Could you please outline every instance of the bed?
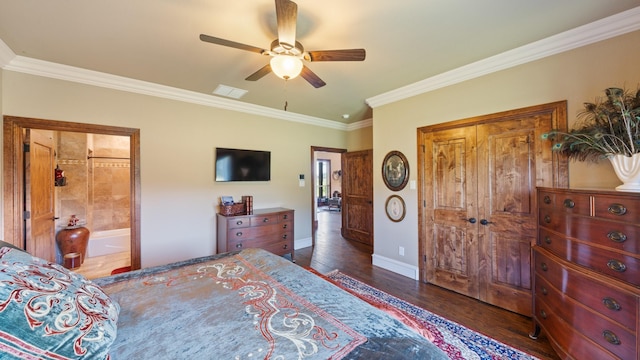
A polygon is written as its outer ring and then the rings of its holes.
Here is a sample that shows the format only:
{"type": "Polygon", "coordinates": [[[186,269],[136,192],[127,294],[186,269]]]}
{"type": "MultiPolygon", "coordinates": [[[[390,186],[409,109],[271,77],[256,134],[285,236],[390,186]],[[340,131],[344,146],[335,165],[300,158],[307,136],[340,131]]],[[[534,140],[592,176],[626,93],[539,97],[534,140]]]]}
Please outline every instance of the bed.
{"type": "Polygon", "coordinates": [[[112,359],[448,359],[439,349],[424,337],[391,316],[348,293],[322,278],[284,258],[260,249],[247,249],[237,252],[214,255],[116,275],[90,281],[62,267],[31,256],[27,253],[0,245],[0,358],[27,358],[58,359],[73,358],[112,359]]]}

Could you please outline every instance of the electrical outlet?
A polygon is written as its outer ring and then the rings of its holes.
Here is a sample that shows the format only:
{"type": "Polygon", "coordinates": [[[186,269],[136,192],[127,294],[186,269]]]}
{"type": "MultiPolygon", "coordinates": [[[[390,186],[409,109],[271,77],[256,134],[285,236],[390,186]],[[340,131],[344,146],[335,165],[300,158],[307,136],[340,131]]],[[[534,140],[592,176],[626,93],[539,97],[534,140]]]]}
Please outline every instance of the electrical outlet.
{"type": "Polygon", "coordinates": [[[399,254],[400,256],[404,256],[405,255],[405,251],[404,247],[400,246],[399,249],[399,254]]]}

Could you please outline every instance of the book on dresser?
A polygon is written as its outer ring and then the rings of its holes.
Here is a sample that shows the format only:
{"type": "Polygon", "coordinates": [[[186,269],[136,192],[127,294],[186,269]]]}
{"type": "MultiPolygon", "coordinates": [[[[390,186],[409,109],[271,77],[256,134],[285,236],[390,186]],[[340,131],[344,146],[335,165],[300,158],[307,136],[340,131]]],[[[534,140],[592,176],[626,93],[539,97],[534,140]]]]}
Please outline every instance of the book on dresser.
{"type": "Polygon", "coordinates": [[[267,209],[259,209],[253,210],[251,214],[247,214],[228,216],[218,213],[217,216],[217,253],[240,250],[247,248],[261,248],[278,255],[290,254],[292,262],[294,260],[294,210],[283,208],[271,208],[267,209]]]}
{"type": "Polygon", "coordinates": [[[537,198],[538,214],[538,231],[536,243],[533,247],[534,286],[533,291],[533,311],[534,329],[531,337],[536,339],[541,330],[545,332],[556,352],[562,359],[640,359],[638,338],[640,302],[640,205],[640,194],[614,191],[538,188],[537,198]]]}

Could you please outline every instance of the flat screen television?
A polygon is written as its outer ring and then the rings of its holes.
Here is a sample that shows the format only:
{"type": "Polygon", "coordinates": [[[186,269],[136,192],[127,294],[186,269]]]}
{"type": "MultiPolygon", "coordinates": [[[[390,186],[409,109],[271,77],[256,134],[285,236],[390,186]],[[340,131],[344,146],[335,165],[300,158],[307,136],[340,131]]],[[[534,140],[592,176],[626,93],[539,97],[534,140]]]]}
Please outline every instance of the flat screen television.
{"type": "Polygon", "coordinates": [[[270,151],[249,150],[222,148],[216,148],[215,171],[215,178],[217,182],[246,181],[270,181],[270,151]]]}

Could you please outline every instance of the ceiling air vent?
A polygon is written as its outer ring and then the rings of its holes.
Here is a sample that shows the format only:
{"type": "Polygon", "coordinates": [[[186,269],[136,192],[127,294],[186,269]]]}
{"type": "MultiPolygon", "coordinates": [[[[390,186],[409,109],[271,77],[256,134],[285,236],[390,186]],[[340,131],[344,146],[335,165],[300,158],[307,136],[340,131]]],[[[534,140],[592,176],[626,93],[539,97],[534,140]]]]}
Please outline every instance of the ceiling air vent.
{"type": "Polygon", "coordinates": [[[237,99],[238,99],[245,95],[248,91],[246,90],[236,88],[224,85],[218,85],[216,89],[213,92],[213,94],[232,98],[237,99]]]}

